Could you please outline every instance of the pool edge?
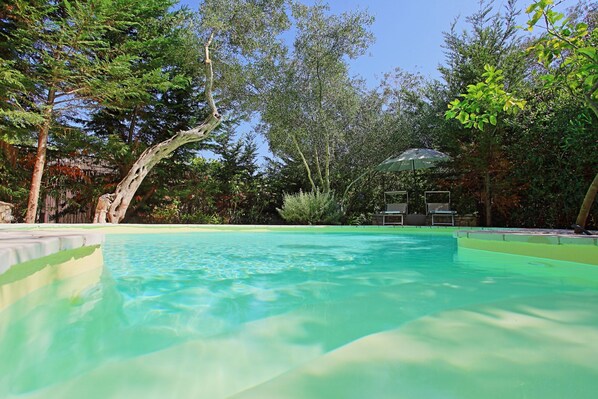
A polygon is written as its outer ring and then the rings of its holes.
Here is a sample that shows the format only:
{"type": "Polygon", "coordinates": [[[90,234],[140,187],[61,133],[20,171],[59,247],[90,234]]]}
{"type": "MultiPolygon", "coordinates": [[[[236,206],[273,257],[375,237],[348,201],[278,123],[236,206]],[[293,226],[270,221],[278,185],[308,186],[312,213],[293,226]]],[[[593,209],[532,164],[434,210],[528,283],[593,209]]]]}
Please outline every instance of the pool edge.
{"type": "Polygon", "coordinates": [[[598,238],[594,236],[581,236],[561,233],[554,231],[458,231],[454,233],[459,247],[463,248],[534,257],[594,265],[598,265],[598,238]]]}

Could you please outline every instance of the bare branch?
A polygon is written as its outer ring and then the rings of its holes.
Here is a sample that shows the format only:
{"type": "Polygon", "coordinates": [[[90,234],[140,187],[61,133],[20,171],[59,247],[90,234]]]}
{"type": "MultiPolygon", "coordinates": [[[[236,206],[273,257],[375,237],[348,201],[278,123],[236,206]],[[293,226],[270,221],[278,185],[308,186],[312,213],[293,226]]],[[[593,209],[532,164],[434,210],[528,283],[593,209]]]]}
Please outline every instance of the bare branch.
{"type": "Polygon", "coordinates": [[[213,116],[219,119],[220,117],[219,113],[214,100],[212,91],[213,89],[213,82],[214,76],[213,71],[212,62],[210,58],[209,48],[212,42],[214,37],[213,31],[204,46],[205,55],[206,75],[206,82],[205,89],[206,99],[209,106],[211,110],[213,116]]]}
{"type": "Polygon", "coordinates": [[[83,87],[79,87],[81,88],[74,89],[66,92],[62,92],[56,95],[55,97],[58,98],[71,95],[80,91],[84,89],[83,87]]]}

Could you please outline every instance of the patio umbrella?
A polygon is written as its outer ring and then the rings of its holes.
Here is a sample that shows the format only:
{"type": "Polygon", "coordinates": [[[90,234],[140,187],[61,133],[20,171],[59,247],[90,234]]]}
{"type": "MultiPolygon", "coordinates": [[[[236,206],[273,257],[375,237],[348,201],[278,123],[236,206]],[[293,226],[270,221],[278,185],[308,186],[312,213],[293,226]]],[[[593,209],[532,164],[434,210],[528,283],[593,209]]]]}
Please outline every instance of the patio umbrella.
{"type": "Polygon", "coordinates": [[[432,149],[418,148],[413,149],[409,149],[396,156],[392,156],[384,161],[376,167],[377,170],[382,171],[406,171],[410,170],[414,172],[418,169],[425,169],[435,167],[437,162],[441,161],[450,160],[449,156],[441,152],[432,149]]]}
{"type": "Polygon", "coordinates": [[[448,155],[436,150],[423,148],[415,148],[413,149],[409,149],[396,156],[391,156],[376,167],[376,170],[389,172],[398,171],[407,171],[411,170],[413,174],[414,185],[416,180],[415,171],[419,169],[426,169],[435,167],[438,162],[451,159],[448,155]]]}

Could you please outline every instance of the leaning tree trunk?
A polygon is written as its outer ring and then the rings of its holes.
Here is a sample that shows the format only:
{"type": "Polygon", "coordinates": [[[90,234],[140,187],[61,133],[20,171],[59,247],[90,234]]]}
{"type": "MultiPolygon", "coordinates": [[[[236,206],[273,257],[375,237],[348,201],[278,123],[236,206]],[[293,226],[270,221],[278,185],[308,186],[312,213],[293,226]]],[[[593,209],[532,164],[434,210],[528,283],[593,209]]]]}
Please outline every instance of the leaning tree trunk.
{"type": "Polygon", "coordinates": [[[576,224],[584,228],[586,224],[588,216],[595,198],[598,191],[598,175],[597,173],[587,192],[579,212],[576,222],[576,224]]]}
{"type": "MultiPolygon", "coordinates": [[[[595,199],[598,192],[598,173],[589,187],[583,202],[576,220],[576,224],[584,228],[593,203],[595,199]]],[[[598,103],[591,97],[598,89],[598,81],[596,81],[590,90],[585,93],[585,100],[586,104],[590,107],[598,118],[598,103]]]]}
{"type": "Polygon", "coordinates": [[[115,192],[111,194],[103,194],[98,200],[93,223],[118,223],[123,220],[133,197],[144,179],[154,166],[181,146],[188,143],[202,140],[219,125],[221,118],[219,114],[212,95],[213,79],[213,71],[209,53],[209,47],[213,38],[213,33],[204,45],[206,72],[206,83],[205,92],[207,103],[211,111],[209,116],[198,126],[192,129],[179,132],[170,138],[145,150],[134,164],[125,177],[117,186],[115,192]]]}
{"type": "MultiPolygon", "coordinates": [[[[208,134],[218,126],[220,120],[217,115],[211,115],[204,123],[190,130],[179,132],[169,139],[153,146],[145,150],[139,158],[133,165],[123,180],[117,186],[111,202],[106,214],[107,221],[110,223],[118,223],[123,220],[132,199],[140,185],[146,176],[153,167],[164,158],[168,156],[178,148],[183,145],[192,142],[196,142],[205,139],[208,134]]],[[[101,209],[96,209],[96,213],[101,212],[101,209]]],[[[98,217],[98,222],[103,222],[98,217]]]]}

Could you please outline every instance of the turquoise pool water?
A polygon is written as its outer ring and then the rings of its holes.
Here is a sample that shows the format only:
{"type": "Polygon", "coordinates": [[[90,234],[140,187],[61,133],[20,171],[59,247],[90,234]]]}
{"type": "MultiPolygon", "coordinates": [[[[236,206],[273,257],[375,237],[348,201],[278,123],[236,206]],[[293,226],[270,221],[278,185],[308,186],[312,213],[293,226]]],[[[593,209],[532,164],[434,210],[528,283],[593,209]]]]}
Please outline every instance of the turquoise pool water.
{"type": "Polygon", "coordinates": [[[105,270],[100,282],[77,289],[67,296],[55,297],[62,283],[41,289],[0,313],[0,398],[439,398],[595,398],[598,386],[598,269],[594,266],[470,250],[458,250],[455,239],[446,234],[409,234],[373,232],[367,229],[348,229],[344,232],[327,233],[325,228],[292,232],[218,232],[130,235],[108,235],[104,248],[105,270]]]}

